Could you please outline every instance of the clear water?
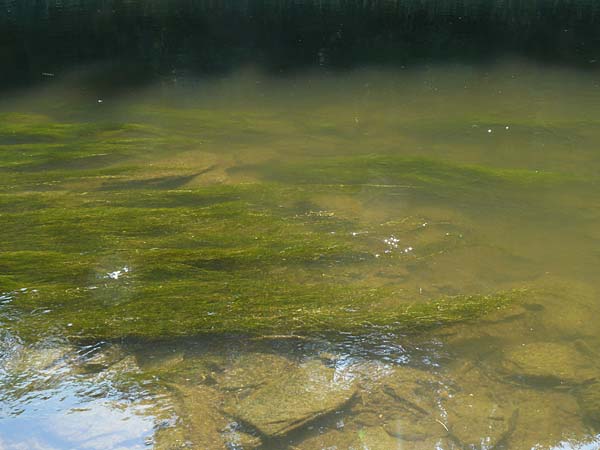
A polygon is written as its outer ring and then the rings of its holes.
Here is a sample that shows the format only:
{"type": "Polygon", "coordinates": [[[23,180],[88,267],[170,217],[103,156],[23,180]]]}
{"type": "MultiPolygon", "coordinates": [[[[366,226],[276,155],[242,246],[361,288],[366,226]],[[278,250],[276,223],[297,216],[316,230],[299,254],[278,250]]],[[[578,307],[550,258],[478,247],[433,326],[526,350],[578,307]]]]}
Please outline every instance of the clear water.
{"type": "Polygon", "coordinates": [[[46,83],[6,96],[0,104],[0,321],[2,325],[0,371],[0,449],[266,448],[271,449],[600,449],[599,329],[600,200],[597,176],[600,165],[600,82],[596,73],[505,58],[491,65],[443,63],[383,69],[365,68],[342,72],[304,71],[276,77],[250,66],[225,76],[176,78],[117,91],[88,84],[99,67],[83,68],[46,83]]]}

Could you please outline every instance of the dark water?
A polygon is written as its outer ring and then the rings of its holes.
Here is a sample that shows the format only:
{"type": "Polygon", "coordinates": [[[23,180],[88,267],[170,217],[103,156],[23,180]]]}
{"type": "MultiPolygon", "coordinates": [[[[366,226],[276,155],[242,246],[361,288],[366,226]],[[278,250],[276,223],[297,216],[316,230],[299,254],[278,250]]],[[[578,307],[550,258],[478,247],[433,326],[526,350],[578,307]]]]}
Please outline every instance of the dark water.
{"type": "Polygon", "coordinates": [[[600,333],[599,328],[600,200],[600,81],[595,65],[598,39],[595,2],[230,2],[6,2],[0,2],[0,53],[3,62],[0,118],[0,449],[411,449],[600,449],[600,333]]]}
{"type": "Polygon", "coordinates": [[[366,64],[399,67],[406,65],[445,61],[491,64],[499,57],[512,55],[552,64],[575,66],[586,70],[593,69],[600,59],[598,52],[600,6],[593,0],[530,1],[520,0],[447,0],[295,1],[111,0],[61,1],[1,0],[0,5],[0,51],[2,88],[45,81],[78,64],[109,63],[112,70],[96,77],[94,81],[106,88],[116,89],[125,85],[137,85],[157,79],[169,80],[195,74],[224,74],[247,64],[257,64],[274,74],[318,67],[333,70],[361,67],[366,64]]]}

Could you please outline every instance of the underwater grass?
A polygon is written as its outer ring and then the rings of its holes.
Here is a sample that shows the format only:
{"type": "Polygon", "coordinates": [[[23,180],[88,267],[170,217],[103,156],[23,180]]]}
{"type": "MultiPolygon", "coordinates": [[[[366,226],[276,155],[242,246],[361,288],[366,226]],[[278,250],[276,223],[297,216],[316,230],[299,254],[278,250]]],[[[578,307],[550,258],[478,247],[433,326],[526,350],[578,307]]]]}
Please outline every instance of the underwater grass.
{"type": "Polygon", "coordinates": [[[66,289],[19,292],[10,306],[11,317],[18,317],[9,326],[24,339],[36,340],[45,335],[57,334],[79,340],[109,340],[134,337],[152,339],[210,334],[295,334],[337,332],[367,332],[377,330],[416,331],[479,318],[517,302],[524,293],[517,291],[486,295],[455,296],[416,302],[393,302],[394,293],[381,289],[360,289],[323,283],[290,284],[290,280],[283,277],[257,277],[258,273],[242,275],[212,274],[212,280],[174,282],[157,285],[145,285],[93,290],[66,289]]]}
{"type": "MultiPolygon", "coordinates": [[[[378,259],[372,246],[374,237],[367,233],[356,235],[351,230],[364,229],[364,224],[320,209],[311,202],[312,191],[271,184],[251,184],[182,190],[98,191],[86,193],[53,192],[0,195],[2,236],[0,243],[0,291],[14,296],[0,316],[21,318],[10,322],[10,327],[29,338],[58,332],[83,339],[115,339],[132,336],[151,338],[216,333],[314,332],[328,330],[357,330],[367,327],[389,326],[412,329],[470,319],[508,303],[509,296],[475,296],[409,304],[391,291],[355,282],[344,284],[324,275],[335,269],[368,271],[414,256],[401,253],[378,259]]],[[[416,233],[414,220],[389,224],[397,232],[416,233]]],[[[386,237],[390,231],[380,224],[378,233],[386,237]]],[[[455,245],[450,242],[434,242],[432,245],[455,245]]]]}
{"type": "MultiPolygon", "coordinates": [[[[103,169],[115,169],[115,165],[126,163],[133,159],[148,158],[152,155],[162,154],[176,150],[181,151],[199,146],[197,136],[168,130],[146,123],[115,122],[107,120],[71,122],[58,121],[48,116],[36,114],[10,113],[0,115],[0,174],[3,172],[0,188],[10,186],[13,190],[21,185],[25,189],[32,184],[41,184],[49,181],[88,177],[98,175],[97,171],[103,169]]],[[[129,163],[127,170],[133,169],[129,163]]]]}
{"type": "Polygon", "coordinates": [[[250,174],[268,182],[276,182],[288,186],[302,187],[316,191],[328,189],[337,190],[343,189],[371,196],[393,207],[400,195],[407,202],[414,205],[435,204],[450,205],[460,211],[469,214],[484,210],[489,214],[512,210],[522,213],[535,209],[539,215],[541,210],[550,215],[569,216],[574,205],[571,196],[564,193],[583,192],[591,198],[597,194],[598,186],[596,181],[589,178],[560,173],[521,169],[513,169],[449,162],[422,157],[400,156],[385,154],[351,155],[341,157],[318,157],[302,160],[273,160],[260,164],[234,167],[229,170],[233,174],[250,174]],[[557,201],[562,204],[557,209],[557,201]]]}
{"type": "Polygon", "coordinates": [[[425,158],[373,154],[365,156],[335,157],[328,157],[300,163],[275,163],[246,168],[250,170],[256,170],[268,179],[289,183],[312,184],[367,185],[381,186],[394,185],[418,188],[440,188],[456,190],[466,190],[471,188],[497,186],[534,187],[541,187],[560,182],[573,181],[572,177],[560,174],[518,169],[506,169],[472,165],[463,165],[425,158]]]}
{"type": "Polygon", "coordinates": [[[237,169],[258,171],[263,181],[246,184],[215,184],[185,190],[190,174],[177,167],[165,175],[142,162],[194,146],[202,132],[215,137],[223,126],[240,127],[251,133],[270,125],[270,117],[238,115],[217,118],[202,111],[147,111],[138,113],[154,120],[169,114],[172,120],[187,122],[172,136],[161,124],[123,123],[57,123],[47,116],[6,115],[0,133],[0,291],[12,299],[0,308],[0,318],[20,335],[31,339],[55,332],[83,339],[118,339],[124,337],[188,336],[206,333],[301,333],[386,327],[409,330],[473,319],[515,301],[512,293],[441,298],[415,302],[390,288],[355,279],[349,273],[373,274],[409,260],[426,260],[457,245],[453,238],[424,241],[417,252],[385,251],[384,238],[394,235],[417,238],[423,221],[390,221],[385,224],[365,223],[349,214],[322,209],[315,197],[332,195],[355,196],[372,189],[375,197],[382,186],[414,189],[443,196],[453,195],[465,198],[498,188],[525,191],[564,181],[559,175],[458,165],[425,159],[375,155],[316,159],[306,163],[272,163],[237,169]]]}

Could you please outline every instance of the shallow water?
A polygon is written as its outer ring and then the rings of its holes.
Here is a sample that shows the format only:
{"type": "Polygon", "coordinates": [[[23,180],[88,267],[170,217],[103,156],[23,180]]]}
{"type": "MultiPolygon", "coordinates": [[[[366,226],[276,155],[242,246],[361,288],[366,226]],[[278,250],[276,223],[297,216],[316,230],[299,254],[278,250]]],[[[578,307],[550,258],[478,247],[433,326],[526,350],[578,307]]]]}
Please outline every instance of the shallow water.
{"type": "Polygon", "coordinates": [[[0,104],[0,313],[0,449],[264,448],[269,449],[594,449],[600,447],[598,288],[600,209],[597,175],[600,165],[600,83],[595,72],[508,59],[491,64],[434,64],[337,72],[309,71],[273,76],[251,66],[225,76],[175,78],[116,91],[87,83],[105,69],[89,66],[6,97],[0,104]]]}

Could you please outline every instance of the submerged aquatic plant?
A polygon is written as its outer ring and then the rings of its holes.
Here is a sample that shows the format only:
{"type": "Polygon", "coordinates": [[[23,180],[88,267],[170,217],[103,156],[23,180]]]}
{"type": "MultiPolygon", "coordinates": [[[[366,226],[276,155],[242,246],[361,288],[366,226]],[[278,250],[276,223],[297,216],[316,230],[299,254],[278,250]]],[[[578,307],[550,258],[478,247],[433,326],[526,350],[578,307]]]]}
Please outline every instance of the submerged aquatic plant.
{"type": "Polygon", "coordinates": [[[364,185],[414,188],[429,192],[434,189],[442,189],[447,192],[468,194],[471,189],[492,188],[510,189],[521,188],[539,188],[558,183],[575,180],[571,177],[559,174],[520,169],[505,169],[471,165],[463,165],[425,158],[385,155],[369,155],[365,156],[334,157],[322,158],[314,161],[297,163],[271,163],[245,169],[257,171],[267,178],[287,183],[350,185],[364,185]]]}
{"type": "MultiPolygon", "coordinates": [[[[364,195],[366,185],[404,185],[454,194],[483,186],[534,187],[560,181],[559,176],[455,165],[423,159],[382,156],[330,158],[311,163],[264,164],[255,168],[266,182],[187,186],[197,173],[187,167],[147,164],[174,148],[186,151],[200,132],[216,136],[220,119],[192,111],[192,124],[171,137],[157,124],[57,123],[45,116],[8,115],[1,131],[0,225],[4,233],[0,245],[0,291],[19,293],[0,312],[2,319],[23,338],[35,339],[53,332],[80,339],[115,339],[132,336],[154,338],[212,333],[305,333],[337,330],[356,331],[381,327],[411,330],[473,319],[516,301],[518,292],[453,295],[440,293],[416,300],[396,282],[381,283],[382,277],[392,280],[416,264],[422,264],[458,245],[449,232],[419,241],[425,220],[405,217],[381,223],[366,222],[348,212],[323,209],[318,197],[364,195]],[[411,245],[397,249],[400,238],[422,243],[416,252],[411,245]]],[[[251,127],[243,116],[229,116],[231,126],[252,129],[269,118],[253,117],[251,127]]],[[[212,165],[210,155],[196,153],[196,168],[212,165]]],[[[150,118],[163,112],[150,110],[137,114],[150,118]]]]}
{"type": "MultiPolygon", "coordinates": [[[[88,339],[112,339],[129,336],[157,337],[217,333],[314,332],[329,330],[355,330],[380,326],[413,329],[475,318],[496,308],[506,306],[515,296],[511,294],[461,296],[415,303],[391,289],[349,280],[344,273],[354,267],[367,272],[386,264],[370,251],[370,235],[353,236],[349,230],[357,224],[331,214],[311,214],[311,205],[303,193],[271,185],[220,186],[184,191],[97,192],[84,195],[61,193],[26,194],[30,208],[21,209],[18,196],[6,195],[2,197],[8,211],[1,218],[5,238],[1,244],[0,266],[6,291],[29,287],[10,306],[13,316],[21,314],[21,320],[11,323],[23,336],[60,330],[70,336],[88,339]],[[339,280],[322,275],[339,271],[339,280]]],[[[403,225],[410,232],[413,223],[403,225]]],[[[402,253],[398,258],[413,257],[402,253]]]]}

